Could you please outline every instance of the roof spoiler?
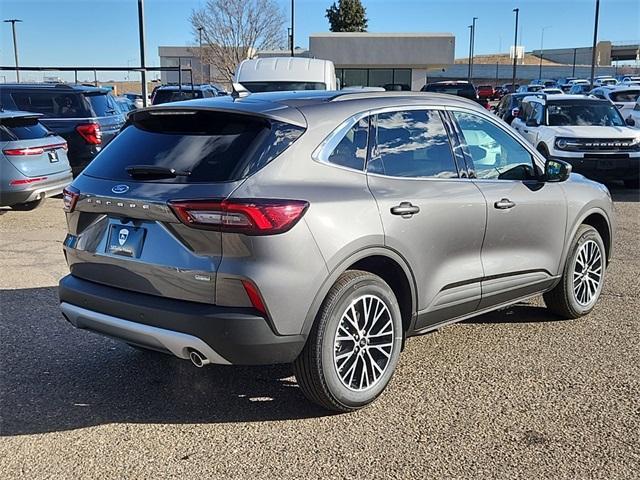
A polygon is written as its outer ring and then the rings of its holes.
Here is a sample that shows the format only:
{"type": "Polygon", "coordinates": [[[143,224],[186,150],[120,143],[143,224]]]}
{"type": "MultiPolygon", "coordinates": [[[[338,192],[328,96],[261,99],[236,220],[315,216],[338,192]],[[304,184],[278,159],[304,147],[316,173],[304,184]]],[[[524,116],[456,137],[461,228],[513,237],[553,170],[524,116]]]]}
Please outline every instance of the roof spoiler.
{"type": "Polygon", "coordinates": [[[241,83],[237,83],[236,82],[232,83],[232,91],[231,95],[234,99],[239,98],[243,98],[248,96],[252,93],[244,87],[241,83]]]}

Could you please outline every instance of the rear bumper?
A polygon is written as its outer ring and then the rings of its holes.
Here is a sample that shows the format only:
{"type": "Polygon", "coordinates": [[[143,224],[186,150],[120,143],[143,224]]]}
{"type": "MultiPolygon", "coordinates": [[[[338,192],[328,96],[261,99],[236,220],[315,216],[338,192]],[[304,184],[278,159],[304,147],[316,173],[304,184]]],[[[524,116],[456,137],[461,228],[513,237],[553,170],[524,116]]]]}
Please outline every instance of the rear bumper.
{"type": "Polygon", "coordinates": [[[611,158],[578,158],[558,156],[552,158],[567,162],[572,165],[572,170],[585,176],[591,179],[602,181],[625,180],[634,180],[640,177],[640,157],[618,158],[613,157],[611,158]]]}
{"type": "Polygon", "coordinates": [[[51,176],[45,181],[37,184],[29,185],[15,189],[8,190],[0,192],[0,206],[8,206],[35,201],[56,195],[61,194],[64,188],[70,184],[73,180],[71,171],[61,173],[51,176]]]}
{"type": "Polygon", "coordinates": [[[168,352],[180,358],[188,358],[190,349],[197,350],[209,359],[210,363],[253,365],[293,362],[305,344],[305,337],[301,335],[281,336],[274,333],[266,320],[251,308],[221,307],[213,305],[171,299],[127,291],[94,283],[69,275],[60,280],[59,291],[62,312],[67,320],[78,328],[90,330],[141,346],[168,352]]]}

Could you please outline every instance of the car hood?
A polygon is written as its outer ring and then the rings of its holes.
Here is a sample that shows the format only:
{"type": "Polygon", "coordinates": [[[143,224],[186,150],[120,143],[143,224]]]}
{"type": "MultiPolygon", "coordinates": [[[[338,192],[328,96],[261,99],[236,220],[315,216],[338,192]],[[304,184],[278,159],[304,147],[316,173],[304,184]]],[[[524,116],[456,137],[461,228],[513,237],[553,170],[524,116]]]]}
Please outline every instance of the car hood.
{"type": "Polygon", "coordinates": [[[622,127],[592,126],[563,126],[559,127],[553,127],[556,136],[566,137],[587,138],[613,138],[611,139],[620,138],[639,137],[640,135],[637,131],[627,126],[622,127]]]}

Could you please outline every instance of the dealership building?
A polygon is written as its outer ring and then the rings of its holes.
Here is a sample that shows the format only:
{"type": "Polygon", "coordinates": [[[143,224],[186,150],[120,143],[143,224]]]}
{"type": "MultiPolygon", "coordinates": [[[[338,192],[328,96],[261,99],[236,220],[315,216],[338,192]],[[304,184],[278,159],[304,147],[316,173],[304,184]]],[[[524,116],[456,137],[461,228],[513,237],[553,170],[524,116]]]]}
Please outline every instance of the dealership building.
{"type": "MultiPolygon", "coordinates": [[[[309,36],[309,50],[296,49],[296,56],[324,59],[333,61],[336,68],[336,74],[342,86],[383,86],[389,84],[400,84],[407,85],[413,90],[419,90],[426,82],[429,72],[439,71],[446,66],[454,63],[455,39],[453,34],[445,33],[322,33],[309,36]]],[[[210,81],[214,83],[226,83],[224,79],[212,65],[200,65],[198,47],[190,47],[160,46],[159,53],[161,66],[178,67],[176,66],[190,67],[194,73],[194,80],[210,81]]],[[[162,72],[161,79],[163,83],[178,83],[178,72],[162,72]]],[[[289,51],[258,51],[255,57],[289,56],[289,51]]],[[[189,81],[189,75],[183,75],[183,82],[189,81]]]]}

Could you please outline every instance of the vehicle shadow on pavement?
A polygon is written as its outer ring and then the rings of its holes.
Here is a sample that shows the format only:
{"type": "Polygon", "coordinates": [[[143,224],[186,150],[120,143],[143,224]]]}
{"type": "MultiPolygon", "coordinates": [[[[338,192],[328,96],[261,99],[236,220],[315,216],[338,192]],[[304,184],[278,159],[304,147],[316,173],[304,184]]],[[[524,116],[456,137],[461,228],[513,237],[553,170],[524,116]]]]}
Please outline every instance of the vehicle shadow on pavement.
{"type": "Polygon", "coordinates": [[[114,340],[89,332],[75,329],[63,319],[58,308],[57,287],[13,290],[0,290],[0,341],[2,357],[0,385],[0,437],[68,430],[109,423],[214,423],[264,421],[327,416],[328,412],[306,401],[295,382],[290,365],[255,367],[227,366],[210,366],[198,369],[189,362],[159,353],[140,351],[114,340]]]}
{"type": "Polygon", "coordinates": [[[537,323],[546,322],[563,321],[563,319],[552,313],[546,307],[523,303],[518,303],[509,307],[488,313],[466,320],[462,323],[474,324],[505,323],[537,323]]]}
{"type": "Polygon", "coordinates": [[[613,201],[618,202],[640,202],[640,190],[636,189],[631,189],[627,188],[614,184],[608,184],[607,186],[611,194],[613,201]]]}

